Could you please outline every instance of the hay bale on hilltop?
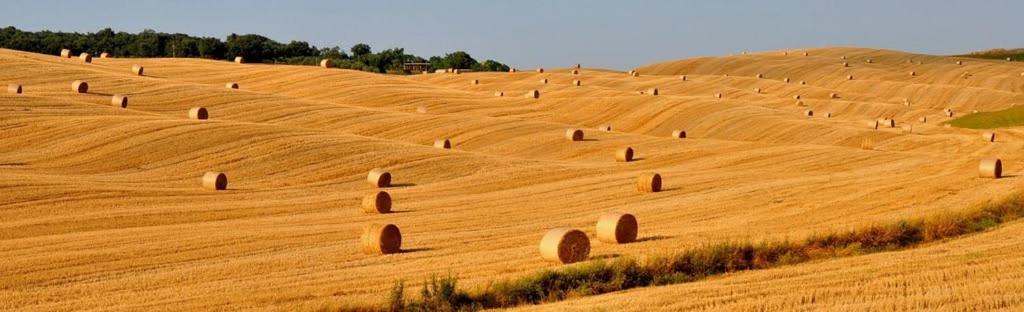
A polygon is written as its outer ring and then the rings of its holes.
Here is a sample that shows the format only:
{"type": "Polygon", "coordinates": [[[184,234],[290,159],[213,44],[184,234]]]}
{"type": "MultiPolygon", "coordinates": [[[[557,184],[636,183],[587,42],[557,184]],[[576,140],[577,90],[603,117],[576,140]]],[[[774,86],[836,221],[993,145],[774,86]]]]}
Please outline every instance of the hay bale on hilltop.
{"type": "Polygon", "coordinates": [[[244,64],[245,62],[243,57],[241,56],[237,56],[234,58],[234,62],[238,64],[244,64]]]}
{"type": "Polygon", "coordinates": [[[540,95],[540,92],[537,90],[531,90],[524,96],[527,98],[538,99],[540,95]]]}
{"type": "Polygon", "coordinates": [[[548,84],[549,80],[548,78],[544,78],[540,80],[541,84],[548,84]]]}
{"type": "Polygon", "coordinates": [[[983,178],[992,178],[997,179],[1002,177],[1002,164],[1000,159],[985,159],[980,161],[979,168],[979,176],[983,178]]]}
{"type": "Polygon", "coordinates": [[[632,214],[624,213],[605,213],[600,216],[596,225],[596,235],[598,240],[605,243],[616,244],[623,244],[635,242],[638,234],[638,224],[636,218],[632,214]]]}
{"type": "Polygon", "coordinates": [[[616,151],[615,158],[617,162],[629,162],[633,161],[634,157],[634,150],[630,147],[626,147],[616,151]]]}
{"type": "Polygon", "coordinates": [[[608,132],[612,131],[612,129],[611,125],[607,124],[604,124],[597,126],[596,130],[608,132]]]}
{"type": "Polygon", "coordinates": [[[132,71],[135,75],[139,76],[143,76],[144,72],[144,67],[139,65],[132,65],[132,71]]]}
{"type": "Polygon", "coordinates": [[[471,79],[471,85],[479,85],[480,83],[481,82],[477,79],[473,79],[472,81],[471,79]]]}
{"type": "Polygon", "coordinates": [[[574,65],[575,70],[576,69],[580,69],[581,68],[581,64],[578,64],[578,63],[574,65]]]}
{"type": "Polygon", "coordinates": [[[637,183],[637,190],[641,192],[649,193],[656,192],[660,192],[662,189],[662,177],[657,173],[643,173],[638,176],[637,183]]]}
{"type": "Polygon", "coordinates": [[[630,75],[633,77],[639,77],[639,73],[636,71],[632,71],[630,75]]]}
{"type": "Polygon", "coordinates": [[[78,93],[87,93],[88,91],[89,86],[87,82],[80,80],[76,80],[72,82],[71,86],[72,90],[78,93]]]}
{"type": "Polygon", "coordinates": [[[326,59],[326,58],[320,61],[320,67],[325,68],[329,68],[333,66],[333,63],[331,59],[326,59]]]}
{"type": "Polygon", "coordinates": [[[234,82],[230,82],[225,84],[225,88],[232,89],[239,89],[239,84],[234,82]]]}
{"type": "Polygon", "coordinates": [[[987,142],[994,142],[996,137],[994,132],[984,132],[986,133],[982,133],[982,138],[987,142]]]}
{"type": "Polygon", "coordinates": [[[100,54],[100,58],[103,59],[109,58],[109,56],[110,56],[108,52],[103,52],[100,54]]]}
{"type": "Polygon", "coordinates": [[[544,73],[544,68],[537,68],[536,71],[538,73],[544,73]]]}
{"type": "Polygon", "coordinates": [[[567,140],[574,141],[582,141],[584,138],[584,133],[581,129],[571,128],[566,130],[565,136],[567,140]]]}
{"type": "Polygon", "coordinates": [[[116,94],[112,96],[111,103],[112,105],[121,107],[122,108],[127,108],[128,104],[128,97],[124,95],[116,95],[116,94]]]}
{"type": "Polygon", "coordinates": [[[72,54],[72,51],[69,49],[62,49],[60,52],[60,56],[63,58],[71,58],[72,54]]]}
{"type": "Polygon", "coordinates": [[[402,236],[398,227],[393,224],[371,224],[364,227],[361,237],[361,242],[363,253],[370,255],[381,255],[397,253],[401,251],[402,236]]]}
{"type": "Polygon", "coordinates": [[[804,52],[803,51],[802,56],[809,56],[809,53],[808,52],[804,52]]]}
{"type": "Polygon", "coordinates": [[[206,120],[210,117],[209,116],[207,109],[203,107],[194,107],[189,110],[188,116],[189,114],[189,119],[200,120],[206,120]]]}
{"type": "Polygon", "coordinates": [[[543,237],[539,245],[540,253],[543,259],[566,264],[587,260],[590,252],[590,241],[586,234],[580,230],[569,228],[557,228],[548,231],[543,237]]]}
{"type": "Polygon", "coordinates": [[[228,184],[227,175],[221,172],[206,172],[202,178],[202,187],[211,190],[226,190],[228,184]]]}
{"type": "Polygon", "coordinates": [[[364,213],[375,214],[383,214],[391,212],[392,204],[392,199],[389,193],[385,191],[376,191],[363,197],[361,206],[364,213]]]}
{"type": "Polygon", "coordinates": [[[570,73],[573,75],[577,75],[579,74],[579,70],[575,69],[573,69],[570,73]]]}
{"type": "Polygon", "coordinates": [[[390,187],[392,180],[392,175],[387,171],[383,169],[378,168],[374,168],[368,172],[367,177],[367,181],[371,187],[381,188],[390,187]]]}
{"type": "Polygon", "coordinates": [[[92,61],[92,56],[88,53],[81,53],[79,57],[79,59],[85,63],[91,63],[92,61]]]}
{"type": "Polygon", "coordinates": [[[442,139],[435,140],[433,146],[436,148],[447,149],[451,149],[452,145],[449,139],[446,138],[442,139]]]}
{"type": "Polygon", "coordinates": [[[23,93],[23,89],[21,85],[17,84],[9,84],[7,87],[7,92],[13,94],[21,94],[23,93]]]}
{"type": "Polygon", "coordinates": [[[686,131],[676,129],[678,130],[673,130],[672,135],[673,138],[682,139],[686,138],[688,136],[687,135],[686,131]]]}

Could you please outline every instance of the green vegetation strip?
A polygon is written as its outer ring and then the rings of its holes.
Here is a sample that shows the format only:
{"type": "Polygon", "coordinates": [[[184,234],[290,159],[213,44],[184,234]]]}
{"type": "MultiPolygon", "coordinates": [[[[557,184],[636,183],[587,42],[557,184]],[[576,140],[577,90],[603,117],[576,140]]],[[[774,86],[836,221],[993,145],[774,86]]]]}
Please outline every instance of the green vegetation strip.
{"type": "Polygon", "coordinates": [[[1014,194],[998,202],[987,204],[965,212],[943,214],[930,217],[903,221],[846,232],[812,236],[801,242],[720,243],[686,250],[674,255],[650,258],[642,263],[630,258],[620,258],[609,261],[599,260],[552,270],[546,270],[518,278],[499,281],[485,288],[470,292],[458,288],[456,278],[450,275],[442,278],[435,276],[427,281],[415,299],[405,297],[404,281],[397,282],[385,303],[379,306],[356,307],[352,306],[328,308],[322,310],[359,311],[471,311],[488,308],[503,308],[523,305],[555,302],[569,298],[601,294],[641,287],[684,283],[732,272],[764,269],[819,260],[889,251],[895,251],[984,231],[1018,219],[1024,214],[1024,196],[1014,194]]]}
{"type": "Polygon", "coordinates": [[[980,112],[963,116],[949,122],[951,126],[963,128],[978,129],[987,129],[1018,126],[1024,125],[1024,107],[1011,107],[1011,108],[999,111],[987,112],[980,112]]]}

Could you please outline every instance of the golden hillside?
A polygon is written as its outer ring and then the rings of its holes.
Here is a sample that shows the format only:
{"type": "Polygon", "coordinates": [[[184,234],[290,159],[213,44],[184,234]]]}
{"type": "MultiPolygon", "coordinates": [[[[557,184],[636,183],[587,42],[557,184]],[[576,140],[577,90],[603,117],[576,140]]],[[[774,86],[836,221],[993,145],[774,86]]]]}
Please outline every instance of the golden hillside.
{"type": "MultiPolygon", "coordinates": [[[[781,240],[964,209],[996,199],[1022,186],[1024,135],[1019,129],[999,129],[995,143],[981,140],[981,131],[943,127],[945,107],[957,114],[1004,109],[1024,101],[1024,66],[1008,62],[920,55],[873,49],[830,48],[755,53],[667,62],[638,68],[639,75],[583,67],[576,76],[568,68],[510,73],[475,73],[392,76],[314,67],[245,64],[193,59],[94,59],[90,65],[79,60],[0,49],[0,84],[22,84],[25,94],[0,94],[0,259],[0,310],[39,311],[84,310],[307,310],[337,303],[380,303],[396,280],[405,279],[412,290],[432,274],[453,273],[465,287],[482,287],[495,280],[560,266],[541,260],[536,247],[546,229],[565,226],[580,228],[593,238],[597,215],[613,210],[635,214],[640,222],[640,242],[620,246],[593,242],[591,258],[640,257],[729,240],[781,240]],[[404,252],[385,256],[365,256],[359,247],[362,228],[369,223],[394,223],[402,229],[404,252]],[[371,190],[365,181],[368,170],[380,167],[393,173],[396,185],[390,189],[396,214],[363,214],[359,203],[371,190]],[[647,194],[634,190],[637,174],[658,171],[665,179],[665,191],[647,194]],[[980,159],[1002,158],[1008,179],[979,179],[980,159]],[[225,171],[230,182],[227,192],[203,190],[200,179],[206,171],[225,171]],[[615,162],[614,151],[629,145],[637,151],[637,162],[615,162]],[[587,141],[566,141],[566,128],[584,128],[587,141]],[[211,120],[189,120],[189,108],[207,107],[211,120]],[[127,109],[109,105],[113,94],[129,95],[127,109]],[[867,122],[893,118],[897,127],[873,129],[867,122]],[[77,94],[69,87],[74,80],[88,81],[89,93],[77,94]],[[453,150],[433,148],[434,139],[451,138],[453,150]],[[675,129],[686,130],[688,139],[670,138],[675,129]],[[135,64],[145,66],[144,77],[129,71],[135,64]],[[611,124],[613,132],[595,130],[600,124],[611,124]],[[227,82],[238,82],[240,90],[225,89],[227,82]],[[540,99],[523,97],[536,88],[540,99]]],[[[639,293],[652,300],[684,292],[711,300],[735,291],[735,284],[766,283],[781,275],[790,276],[776,291],[800,297],[787,289],[807,283],[800,274],[856,265],[899,273],[915,267],[886,265],[896,257],[953,266],[970,260],[928,254],[966,245],[984,252],[986,246],[1012,246],[977,261],[1009,261],[1018,267],[1021,226],[1010,226],[954,245],[768,270],[668,288],[643,289],[585,299],[608,308],[632,301],[615,299],[639,293]]]]}

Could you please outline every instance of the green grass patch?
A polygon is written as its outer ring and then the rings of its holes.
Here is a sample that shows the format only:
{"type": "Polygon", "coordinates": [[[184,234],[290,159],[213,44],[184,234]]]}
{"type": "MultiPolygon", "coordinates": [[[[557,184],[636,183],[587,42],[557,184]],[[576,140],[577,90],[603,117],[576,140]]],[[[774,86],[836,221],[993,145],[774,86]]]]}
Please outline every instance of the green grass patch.
{"type": "Polygon", "coordinates": [[[1024,106],[1018,106],[999,111],[987,112],[982,112],[965,115],[948,122],[954,127],[977,129],[987,129],[1018,126],[1024,125],[1024,106]]]}

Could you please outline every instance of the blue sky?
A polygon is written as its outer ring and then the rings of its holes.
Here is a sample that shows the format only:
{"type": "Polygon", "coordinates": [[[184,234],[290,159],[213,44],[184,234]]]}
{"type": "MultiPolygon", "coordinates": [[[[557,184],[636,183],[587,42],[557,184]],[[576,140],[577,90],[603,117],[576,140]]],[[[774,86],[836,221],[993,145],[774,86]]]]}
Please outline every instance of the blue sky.
{"type": "Polygon", "coordinates": [[[232,33],[258,33],[279,41],[302,40],[318,46],[348,46],[362,41],[378,50],[397,46],[424,57],[462,49],[479,59],[492,58],[517,67],[560,66],[581,63],[587,66],[623,69],[659,61],[696,56],[722,55],[745,50],[751,51],[824,46],[854,46],[884,48],[934,54],[951,54],[998,47],[1023,47],[1024,1],[910,1],[818,1],[804,0],[782,1],[545,1],[541,0],[497,1],[221,1],[91,0],[87,1],[5,0],[0,15],[0,26],[13,26],[27,30],[50,30],[92,32],[108,26],[119,31],[137,32],[146,29],[223,38],[232,33]]]}

